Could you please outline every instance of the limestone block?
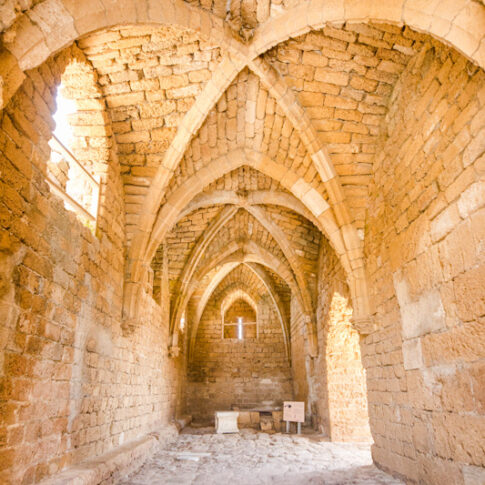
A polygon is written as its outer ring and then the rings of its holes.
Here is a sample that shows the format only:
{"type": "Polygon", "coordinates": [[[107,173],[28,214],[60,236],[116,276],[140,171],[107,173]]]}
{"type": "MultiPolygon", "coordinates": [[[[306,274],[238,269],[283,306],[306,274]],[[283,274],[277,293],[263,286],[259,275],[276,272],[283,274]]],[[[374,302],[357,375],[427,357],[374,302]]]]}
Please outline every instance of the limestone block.
{"type": "Polygon", "coordinates": [[[215,423],[216,433],[220,434],[227,433],[235,433],[239,432],[237,424],[239,413],[238,411],[216,411],[215,416],[215,423]]]}
{"type": "Polygon", "coordinates": [[[426,291],[413,300],[410,298],[408,284],[399,271],[393,274],[394,286],[399,304],[402,322],[402,334],[405,339],[409,339],[421,336],[431,332],[446,328],[445,313],[439,290],[430,290],[426,291]]]}
{"type": "Polygon", "coordinates": [[[260,417],[260,427],[261,431],[267,432],[273,430],[273,420],[272,416],[268,416],[264,415],[260,417]]]}
{"type": "Polygon", "coordinates": [[[349,82],[349,75],[346,73],[336,72],[330,69],[326,68],[325,69],[317,68],[315,72],[315,80],[318,81],[336,85],[341,86],[346,86],[349,82]]]}
{"type": "Polygon", "coordinates": [[[30,18],[37,24],[44,34],[45,41],[50,50],[54,51],[69,44],[72,40],[76,39],[79,35],[74,26],[73,18],[60,0],[48,0],[37,5],[30,14],[30,18]]]}
{"type": "MultiPolygon", "coordinates": [[[[309,51],[305,51],[303,54],[302,63],[307,66],[324,67],[328,65],[328,58],[321,54],[321,53],[309,51]]],[[[310,73],[313,73],[313,70],[309,71],[307,67],[307,75],[310,75],[310,73]]],[[[295,75],[299,73],[294,72],[295,75]]],[[[302,65],[301,68],[305,68],[302,65]]],[[[300,74],[304,74],[301,71],[300,74]]],[[[307,79],[310,80],[312,79],[307,79]]]]}
{"type": "Polygon", "coordinates": [[[248,412],[243,411],[239,411],[238,422],[238,424],[243,425],[247,425],[251,424],[251,420],[250,413],[248,412]]]}
{"type": "Polygon", "coordinates": [[[409,340],[405,340],[402,347],[404,362],[404,368],[407,370],[418,369],[423,366],[423,359],[421,345],[421,340],[418,338],[409,340]]]}
{"type": "Polygon", "coordinates": [[[482,5],[468,2],[466,5],[453,20],[453,25],[451,30],[447,36],[447,39],[452,40],[456,43],[458,49],[470,56],[474,53],[483,34],[483,30],[480,30],[485,21],[485,12],[482,5]]]}
{"type": "Polygon", "coordinates": [[[0,55],[0,109],[3,109],[4,106],[20,86],[25,79],[25,75],[19,67],[15,57],[5,50],[0,55]]]}
{"type": "Polygon", "coordinates": [[[483,485],[485,482],[485,469],[482,467],[468,465],[464,465],[462,470],[463,474],[464,485],[483,485]]]}
{"type": "Polygon", "coordinates": [[[325,200],[314,188],[310,188],[310,190],[303,195],[302,199],[303,201],[314,215],[318,217],[328,209],[329,207],[328,203],[325,200]]]}
{"type": "Polygon", "coordinates": [[[272,414],[274,428],[276,432],[280,432],[281,430],[282,421],[283,415],[282,411],[273,411],[272,414]]]}
{"type": "Polygon", "coordinates": [[[484,180],[473,184],[466,189],[461,195],[458,201],[458,210],[461,217],[465,219],[478,209],[484,205],[485,205],[485,184],[484,180]]]}
{"type": "Polygon", "coordinates": [[[260,413],[258,412],[250,412],[251,423],[254,424],[259,424],[260,420],[260,413]]]}

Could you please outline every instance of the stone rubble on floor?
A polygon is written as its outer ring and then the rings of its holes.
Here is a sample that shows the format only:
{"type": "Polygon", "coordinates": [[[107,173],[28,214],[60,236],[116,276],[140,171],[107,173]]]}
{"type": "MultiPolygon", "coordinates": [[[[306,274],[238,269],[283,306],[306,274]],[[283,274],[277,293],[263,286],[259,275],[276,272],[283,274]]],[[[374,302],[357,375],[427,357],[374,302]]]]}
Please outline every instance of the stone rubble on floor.
{"type": "Polygon", "coordinates": [[[164,449],[157,452],[136,472],[119,483],[119,485],[187,485],[191,484],[204,485],[264,485],[269,484],[292,485],[322,484],[329,485],[399,485],[401,481],[381,471],[372,464],[369,444],[339,443],[324,441],[310,435],[297,436],[278,433],[268,434],[246,429],[237,434],[216,435],[211,428],[185,430],[169,450],[164,449]],[[199,461],[178,460],[176,453],[200,455],[199,461]]]}

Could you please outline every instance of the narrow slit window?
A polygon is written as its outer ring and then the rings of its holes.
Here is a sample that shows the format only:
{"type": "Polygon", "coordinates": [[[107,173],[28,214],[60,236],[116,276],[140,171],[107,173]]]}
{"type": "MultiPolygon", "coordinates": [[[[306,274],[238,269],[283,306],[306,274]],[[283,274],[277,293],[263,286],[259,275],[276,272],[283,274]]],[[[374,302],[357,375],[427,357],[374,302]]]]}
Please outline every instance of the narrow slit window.
{"type": "Polygon", "coordinates": [[[238,339],[241,340],[243,339],[243,319],[242,317],[238,317],[238,339]]]}

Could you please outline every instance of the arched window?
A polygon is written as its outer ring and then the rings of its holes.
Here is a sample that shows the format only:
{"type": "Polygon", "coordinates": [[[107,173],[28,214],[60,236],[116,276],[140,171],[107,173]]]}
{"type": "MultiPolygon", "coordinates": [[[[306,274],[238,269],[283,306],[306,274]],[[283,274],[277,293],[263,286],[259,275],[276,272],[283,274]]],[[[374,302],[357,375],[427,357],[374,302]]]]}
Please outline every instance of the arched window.
{"type": "Polygon", "coordinates": [[[236,292],[234,295],[230,295],[222,304],[221,308],[222,320],[222,339],[232,339],[242,341],[248,339],[254,339],[258,337],[257,308],[253,301],[243,293],[236,292]]]}
{"type": "Polygon", "coordinates": [[[58,87],[56,100],[57,108],[54,118],[56,127],[49,142],[51,150],[51,159],[48,165],[47,180],[53,193],[62,199],[66,208],[75,212],[82,222],[93,230],[95,229],[99,203],[100,183],[99,176],[92,173],[76,158],[72,151],[72,147],[75,140],[75,134],[72,121],[77,112],[76,101],[63,96],[65,88],[62,83],[58,87]]]}

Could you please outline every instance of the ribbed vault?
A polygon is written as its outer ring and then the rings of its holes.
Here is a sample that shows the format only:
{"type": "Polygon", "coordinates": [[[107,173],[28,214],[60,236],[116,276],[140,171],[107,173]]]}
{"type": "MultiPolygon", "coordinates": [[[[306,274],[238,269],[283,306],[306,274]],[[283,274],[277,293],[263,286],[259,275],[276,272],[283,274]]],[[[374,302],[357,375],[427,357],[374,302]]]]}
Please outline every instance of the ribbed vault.
{"type": "MultiPolygon", "coordinates": [[[[233,405],[278,407],[286,399],[306,401],[306,420],[332,439],[366,439],[372,427],[374,462],[415,483],[471,483],[483,464],[483,397],[478,392],[483,372],[483,230],[485,13],[484,0],[100,0],[0,0],[0,314],[0,417],[0,483],[38,483],[45,477],[126,445],[142,439],[141,448],[154,440],[152,433],[188,412],[201,420],[233,405]],[[100,210],[87,223],[68,208],[87,211],[65,191],[73,159],[80,171],[100,189],[87,195],[100,210]],[[71,146],[62,149],[65,160],[52,155],[54,120],[58,88],[76,108],[67,118],[73,131],[71,146]],[[237,333],[226,331],[224,317],[230,309],[230,325],[241,325],[237,333]]],[[[111,456],[103,473],[120,461],[111,456]]]]}
{"type": "MultiPolygon", "coordinates": [[[[78,53],[95,75],[98,100],[83,108],[93,109],[96,102],[106,109],[103,128],[84,125],[79,118],[74,151],[88,153],[97,147],[114,151],[124,189],[126,263],[123,312],[125,330],[133,329],[137,319],[137,302],[150,285],[151,265],[155,292],[161,292],[161,269],[165,250],[170,306],[170,331],[176,340],[177,323],[185,312],[197,284],[220,263],[214,254],[224,252],[227,258],[247,260],[248,243],[257,248],[258,258],[271,257],[271,269],[290,285],[305,316],[312,353],[317,353],[315,338],[315,266],[321,237],[325,237],[343,265],[352,298],[355,325],[364,333],[373,330],[363,254],[364,222],[374,159],[395,85],[409,62],[437,43],[437,39],[453,44],[479,65],[483,59],[480,40],[465,27],[477,24],[484,15],[479,6],[465,2],[441,10],[436,6],[423,10],[395,1],[373,12],[339,1],[330,7],[320,2],[230,2],[212,2],[211,7],[174,0],[167,10],[154,5],[126,4],[126,10],[110,17],[103,13],[106,6],[59,6],[56,22],[49,18],[48,2],[39,2],[29,13],[10,12],[4,21],[9,30],[4,40],[11,64],[22,69],[33,67],[71,35],[78,53]],[[20,34],[31,25],[38,30],[38,44],[32,45],[20,34]],[[232,255],[223,250],[229,242],[235,247],[232,255]]],[[[4,101],[18,88],[13,81],[5,84],[4,101]]],[[[69,76],[73,87],[76,83],[76,72],[69,76]]]]}

